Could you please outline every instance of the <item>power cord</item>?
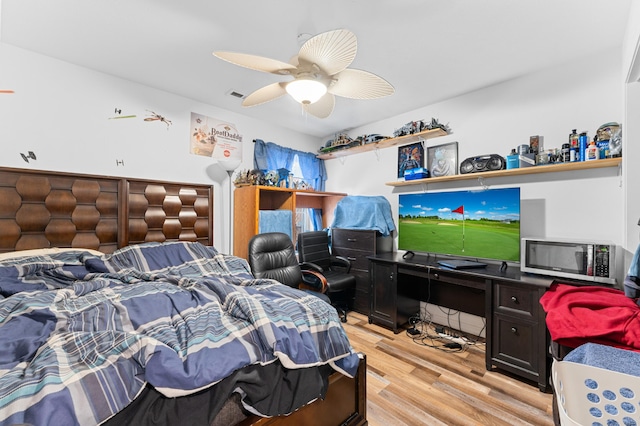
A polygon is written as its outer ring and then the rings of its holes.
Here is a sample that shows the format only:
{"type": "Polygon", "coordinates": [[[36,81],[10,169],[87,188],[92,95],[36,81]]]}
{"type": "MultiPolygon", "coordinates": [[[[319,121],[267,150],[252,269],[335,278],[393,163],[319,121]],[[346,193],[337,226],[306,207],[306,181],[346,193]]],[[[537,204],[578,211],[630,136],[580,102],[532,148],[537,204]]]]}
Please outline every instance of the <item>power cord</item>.
{"type": "Polygon", "coordinates": [[[483,318],[483,326],[477,336],[469,337],[461,331],[461,320],[459,311],[453,312],[450,310],[446,312],[448,326],[431,323],[431,314],[427,311],[425,303],[422,308],[420,313],[415,316],[410,317],[408,321],[411,326],[406,332],[407,336],[412,339],[414,343],[447,352],[463,352],[471,346],[484,344],[481,339],[482,333],[486,327],[486,320],[483,318]],[[458,315],[458,322],[459,326],[457,330],[451,326],[451,316],[458,315]]]}
{"type": "Polygon", "coordinates": [[[419,317],[413,317],[409,318],[409,323],[410,323],[412,327],[407,330],[407,333],[412,336],[416,336],[422,334],[422,332],[416,328],[416,325],[420,323],[421,321],[419,317]]]}

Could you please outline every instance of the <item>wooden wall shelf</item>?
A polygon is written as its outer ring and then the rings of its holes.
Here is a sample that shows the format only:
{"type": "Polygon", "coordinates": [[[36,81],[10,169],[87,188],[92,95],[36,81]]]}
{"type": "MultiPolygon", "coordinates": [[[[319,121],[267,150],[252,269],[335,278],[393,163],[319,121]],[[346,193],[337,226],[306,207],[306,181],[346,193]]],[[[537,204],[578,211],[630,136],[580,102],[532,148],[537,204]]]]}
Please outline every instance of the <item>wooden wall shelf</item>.
{"type": "Polygon", "coordinates": [[[386,139],[373,143],[356,146],[350,148],[340,149],[327,153],[317,155],[316,157],[320,159],[332,159],[369,151],[377,149],[386,148],[394,146],[407,144],[423,140],[444,136],[448,134],[447,132],[439,128],[436,129],[428,130],[409,135],[386,139]]]}
{"type": "Polygon", "coordinates": [[[387,182],[386,185],[399,187],[433,183],[438,183],[485,178],[489,178],[543,173],[564,172],[598,168],[615,167],[621,165],[622,157],[608,159],[547,165],[543,166],[536,166],[521,168],[464,174],[448,176],[426,178],[407,181],[399,181],[387,182]]]}

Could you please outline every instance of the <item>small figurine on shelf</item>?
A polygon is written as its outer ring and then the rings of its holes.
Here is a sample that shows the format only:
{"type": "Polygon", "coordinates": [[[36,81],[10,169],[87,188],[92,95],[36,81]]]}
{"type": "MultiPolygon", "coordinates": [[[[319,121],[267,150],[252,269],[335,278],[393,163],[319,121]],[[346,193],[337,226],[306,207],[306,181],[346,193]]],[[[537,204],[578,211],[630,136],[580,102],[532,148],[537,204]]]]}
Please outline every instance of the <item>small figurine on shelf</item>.
{"type": "Polygon", "coordinates": [[[297,180],[299,181],[295,181],[294,185],[295,189],[306,190],[314,190],[314,188],[304,180],[297,180]]]}
{"type": "Polygon", "coordinates": [[[289,188],[290,186],[290,174],[291,174],[289,170],[285,168],[279,168],[278,170],[277,168],[278,180],[275,186],[278,186],[284,188],[289,188]]]}
{"type": "Polygon", "coordinates": [[[355,146],[363,144],[358,140],[354,140],[347,135],[345,132],[336,134],[335,138],[326,142],[324,146],[319,149],[319,153],[326,153],[355,146]]]}
{"type": "Polygon", "coordinates": [[[278,182],[279,178],[278,173],[276,170],[268,170],[264,175],[264,184],[267,186],[276,186],[278,182]]]}
{"type": "Polygon", "coordinates": [[[425,126],[427,130],[432,130],[438,128],[439,128],[443,130],[448,133],[450,134],[451,130],[448,125],[449,124],[442,125],[444,124],[439,123],[438,119],[434,118],[432,118],[430,123],[425,126]]]}
{"type": "Polygon", "coordinates": [[[262,171],[257,169],[252,170],[242,170],[238,172],[234,180],[234,184],[236,187],[252,185],[264,185],[264,175],[262,171]]]}
{"type": "Polygon", "coordinates": [[[394,137],[398,137],[405,136],[421,132],[427,130],[433,130],[438,128],[443,130],[448,133],[450,133],[450,128],[446,125],[440,124],[436,118],[431,118],[430,122],[423,120],[413,121],[406,124],[400,128],[394,131],[394,137]]]}

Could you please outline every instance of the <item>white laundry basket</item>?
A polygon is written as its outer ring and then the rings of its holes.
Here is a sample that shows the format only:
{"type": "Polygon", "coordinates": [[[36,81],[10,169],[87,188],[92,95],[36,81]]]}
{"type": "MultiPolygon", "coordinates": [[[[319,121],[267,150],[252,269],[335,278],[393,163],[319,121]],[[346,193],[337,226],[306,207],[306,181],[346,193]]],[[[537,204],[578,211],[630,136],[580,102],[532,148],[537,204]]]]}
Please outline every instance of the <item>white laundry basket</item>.
{"type": "Polygon", "coordinates": [[[565,361],[554,360],[552,367],[552,379],[561,425],[566,426],[574,425],[585,426],[640,426],[640,377],[625,374],[588,365],[565,361]]]}

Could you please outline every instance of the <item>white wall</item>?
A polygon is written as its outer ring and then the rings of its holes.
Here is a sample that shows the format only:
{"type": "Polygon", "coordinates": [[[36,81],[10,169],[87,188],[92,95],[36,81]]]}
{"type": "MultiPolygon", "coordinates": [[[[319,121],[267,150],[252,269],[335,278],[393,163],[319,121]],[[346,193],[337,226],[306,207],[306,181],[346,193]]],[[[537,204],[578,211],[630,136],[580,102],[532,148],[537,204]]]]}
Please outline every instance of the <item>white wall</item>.
{"type": "Polygon", "coordinates": [[[640,153],[640,98],[640,2],[636,1],[631,3],[631,8],[625,36],[623,43],[623,57],[622,80],[625,84],[625,126],[623,130],[623,142],[625,153],[623,160],[624,181],[628,183],[625,189],[625,215],[624,219],[626,230],[626,246],[629,250],[627,254],[627,265],[631,261],[633,250],[640,240],[638,222],[640,218],[640,197],[638,197],[637,184],[640,180],[640,169],[637,163],[640,153]]]}
{"type": "MultiPolygon", "coordinates": [[[[217,247],[228,250],[228,176],[209,158],[188,154],[189,120],[191,111],[234,123],[244,138],[243,168],[252,168],[253,138],[259,138],[306,151],[315,151],[329,136],[320,140],[185,98],[103,74],[0,43],[0,80],[4,88],[14,89],[17,93],[0,97],[0,166],[18,167],[214,184],[216,200],[214,242],[217,247]],[[151,109],[173,121],[169,129],[162,123],[142,121],[151,109]],[[137,114],[136,119],[108,120],[117,106],[124,114],[137,114]],[[31,150],[37,154],[38,160],[25,163],[19,154],[31,150]],[[125,166],[116,166],[116,160],[124,160],[125,166]]],[[[587,58],[481,90],[350,131],[352,137],[367,133],[392,134],[394,129],[411,120],[435,117],[451,126],[453,134],[426,142],[428,147],[452,141],[459,141],[459,159],[490,153],[507,154],[511,148],[528,141],[530,135],[543,135],[545,147],[558,147],[565,142],[571,129],[586,130],[593,135],[598,126],[608,121],[623,121],[623,90],[620,52],[601,52],[587,58]]],[[[614,168],[568,174],[530,175],[511,179],[501,178],[485,182],[491,186],[521,185],[523,202],[523,236],[586,237],[609,240],[624,245],[624,194],[619,170],[614,168]]],[[[328,172],[327,190],[367,195],[386,195],[397,215],[397,193],[404,191],[421,191],[422,187],[394,188],[384,184],[396,179],[397,149],[390,148],[325,162],[328,172]]],[[[479,181],[471,180],[448,185],[428,185],[429,191],[480,186],[479,181]]]]}
{"type": "MultiPolygon", "coordinates": [[[[558,147],[566,142],[572,129],[586,130],[591,138],[599,126],[610,121],[622,122],[624,118],[620,52],[597,52],[592,56],[516,79],[349,131],[351,137],[369,133],[393,134],[394,129],[411,120],[437,118],[452,128],[452,134],[439,138],[427,140],[426,147],[454,141],[459,143],[459,162],[468,157],[494,153],[505,156],[519,144],[528,144],[530,135],[543,135],[546,148],[558,147]]],[[[541,174],[485,180],[485,184],[491,187],[520,186],[522,200],[522,235],[555,238],[590,238],[624,244],[624,193],[620,171],[617,167],[579,172],[541,174]]],[[[388,148],[325,162],[328,172],[327,191],[338,191],[349,187],[349,194],[386,195],[397,218],[398,193],[481,187],[479,180],[469,180],[446,184],[395,188],[384,184],[396,180],[397,148],[388,148]]],[[[623,266],[618,264],[618,275],[622,274],[623,266]]]]}
{"type": "Polygon", "coordinates": [[[229,183],[227,173],[215,164],[215,159],[189,154],[190,113],[195,112],[235,124],[238,130],[243,136],[243,162],[239,169],[252,169],[253,149],[252,139],[258,138],[270,141],[279,141],[290,146],[317,146],[317,139],[188,99],[0,43],[0,81],[2,88],[16,90],[14,95],[0,95],[0,166],[144,178],[214,185],[214,243],[220,250],[229,251],[228,194],[229,183]],[[168,129],[164,123],[143,121],[149,114],[150,109],[172,121],[168,129]],[[115,108],[122,109],[122,115],[136,114],[137,118],[112,120],[115,108]],[[37,156],[37,160],[25,163],[19,154],[33,151],[37,156]],[[115,160],[124,160],[124,166],[117,165],[115,160]]]}
{"type": "Polygon", "coordinates": [[[640,2],[636,1],[631,2],[628,21],[622,46],[623,54],[622,63],[623,81],[628,81],[628,78],[633,74],[633,80],[637,81],[640,76],[640,52],[640,2]]]}
{"type": "Polygon", "coordinates": [[[624,221],[626,225],[626,233],[625,231],[626,245],[629,250],[628,263],[630,263],[634,249],[640,241],[639,235],[640,229],[640,198],[638,195],[638,182],[640,182],[640,170],[638,166],[637,158],[640,158],[640,127],[640,82],[634,82],[625,85],[626,105],[626,114],[625,123],[628,123],[623,129],[623,137],[627,139],[624,145],[625,155],[623,158],[624,181],[628,183],[625,188],[625,213],[624,221]]]}

